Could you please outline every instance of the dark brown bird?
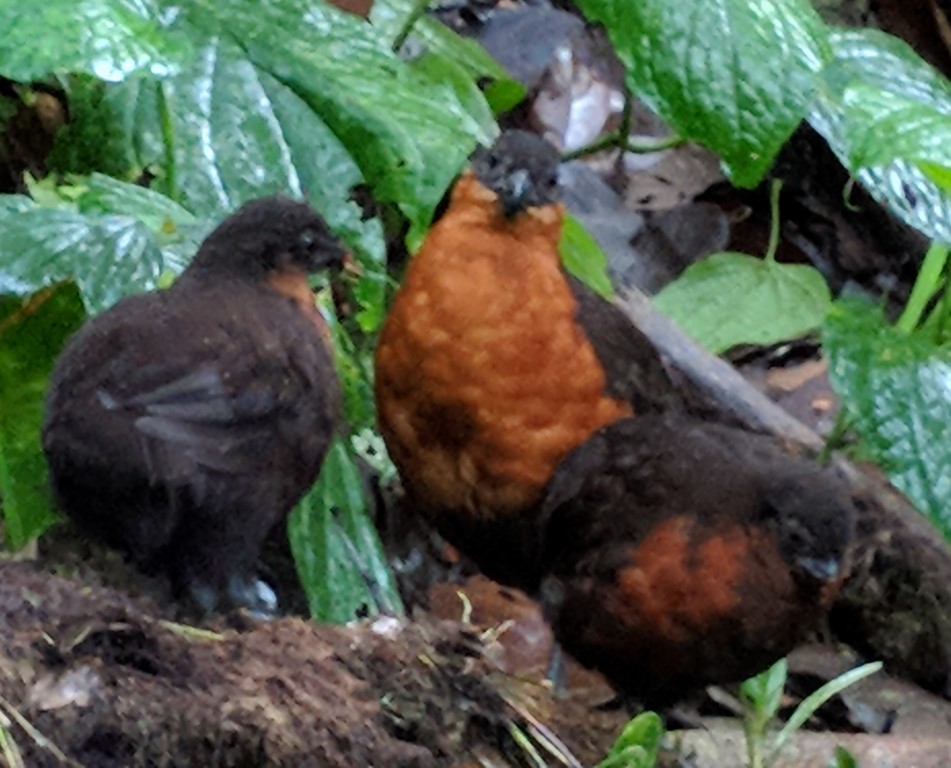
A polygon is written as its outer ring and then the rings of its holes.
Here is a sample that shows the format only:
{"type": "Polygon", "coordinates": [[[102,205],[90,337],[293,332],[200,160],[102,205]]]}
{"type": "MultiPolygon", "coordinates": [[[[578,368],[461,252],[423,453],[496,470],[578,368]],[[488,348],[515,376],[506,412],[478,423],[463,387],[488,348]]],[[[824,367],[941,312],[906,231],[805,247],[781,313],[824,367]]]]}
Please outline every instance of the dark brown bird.
{"type": "Polygon", "coordinates": [[[315,481],[335,425],[340,397],[326,329],[308,284],[309,273],[340,267],[346,254],[321,217],[306,204],[275,196],[247,203],[210,234],[187,269],[170,289],[129,297],[86,323],[66,345],[50,380],[43,440],[55,494],[64,511],[89,531],[128,553],[144,570],[166,570],[177,593],[189,595],[205,611],[216,608],[221,600],[267,614],[277,606],[272,590],[254,577],[253,567],[264,539],[315,481]]]}
{"type": "Polygon", "coordinates": [[[542,589],[544,609],[563,648],[583,664],[600,670],[619,690],[652,706],[668,704],[708,684],[738,681],[759,672],[783,656],[819,624],[845,572],[855,510],[844,482],[812,462],[792,457],[772,438],[676,415],[645,415],[619,421],[601,430],[566,458],[555,474],[542,507],[542,526],[546,532],[544,567],[548,574],[542,589]]]}
{"type": "Polygon", "coordinates": [[[376,355],[376,394],[381,430],[412,504],[422,511],[445,537],[473,559],[488,576],[531,590],[539,585],[537,503],[557,463],[598,428],[624,416],[675,406],[678,400],[655,351],[622,312],[563,271],[558,250],[565,210],[557,200],[558,153],[551,145],[531,133],[508,131],[490,148],[476,151],[470,168],[454,185],[446,212],[432,228],[411,263],[384,326],[376,355]]]}

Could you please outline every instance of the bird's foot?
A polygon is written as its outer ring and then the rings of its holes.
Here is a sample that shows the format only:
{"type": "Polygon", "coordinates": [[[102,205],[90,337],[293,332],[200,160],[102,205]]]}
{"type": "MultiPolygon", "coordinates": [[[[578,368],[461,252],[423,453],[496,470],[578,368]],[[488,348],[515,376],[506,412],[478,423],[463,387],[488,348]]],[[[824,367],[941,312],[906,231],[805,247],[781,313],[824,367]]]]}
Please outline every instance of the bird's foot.
{"type": "Polygon", "coordinates": [[[233,607],[245,609],[253,618],[262,619],[270,619],[276,617],[278,606],[277,593],[265,582],[252,576],[234,574],[229,580],[226,591],[229,602],[233,607]]]}
{"type": "Polygon", "coordinates": [[[265,582],[252,576],[233,574],[228,580],[224,589],[218,589],[209,582],[197,579],[189,582],[185,589],[185,595],[202,616],[206,617],[217,611],[233,609],[242,610],[252,618],[264,620],[273,618],[277,615],[278,603],[274,590],[265,582]]]}

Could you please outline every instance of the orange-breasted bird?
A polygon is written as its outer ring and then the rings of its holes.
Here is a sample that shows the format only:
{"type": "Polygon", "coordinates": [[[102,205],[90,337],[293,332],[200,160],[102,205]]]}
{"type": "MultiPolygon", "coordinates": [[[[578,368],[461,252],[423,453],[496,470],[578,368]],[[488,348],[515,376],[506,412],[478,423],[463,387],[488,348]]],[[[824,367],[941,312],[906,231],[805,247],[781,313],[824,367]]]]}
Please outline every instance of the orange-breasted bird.
{"type": "Polygon", "coordinates": [[[477,149],[469,168],[455,183],[446,209],[411,262],[384,325],[375,358],[375,382],[380,428],[409,499],[449,541],[471,557],[488,576],[532,591],[540,579],[536,506],[558,462],[599,428],[623,417],[675,406],[677,398],[655,349],[618,309],[565,272],[558,251],[565,211],[558,201],[558,151],[544,140],[523,131],[506,131],[491,148],[477,149]]]}
{"type": "Polygon", "coordinates": [[[340,394],[329,345],[329,335],[307,280],[310,273],[341,268],[345,253],[321,216],[306,204],[279,196],[249,202],[219,225],[201,245],[193,261],[169,289],[132,296],[88,321],[68,342],[55,367],[49,386],[43,437],[54,492],[61,508],[84,528],[127,553],[144,569],[166,571],[177,594],[185,594],[207,612],[224,603],[270,614],[277,605],[272,589],[255,577],[254,566],[264,539],[316,479],[338,417],[340,394]]]}

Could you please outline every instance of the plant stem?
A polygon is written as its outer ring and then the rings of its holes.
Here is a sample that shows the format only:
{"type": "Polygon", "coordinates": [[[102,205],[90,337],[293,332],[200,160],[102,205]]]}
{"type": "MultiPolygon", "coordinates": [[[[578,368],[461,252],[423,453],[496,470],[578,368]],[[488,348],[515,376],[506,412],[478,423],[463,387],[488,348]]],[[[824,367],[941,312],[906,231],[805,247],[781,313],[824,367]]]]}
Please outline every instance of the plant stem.
{"type": "Polygon", "coordinates": [[[398,53],[406,41],[417,21],[424,15],[430,4],[431,0],[415,0],[412,7],[406,16],[399,30],[393,40],[391,48],[394,53],[398,53]]]}
{"type": "Polygon", "coordinates": [[[838,413],[834,424],[829,434],[817,459],[818,463],[823,464],[828,464],[830,460],[832,452],[840,448],[844,443],[844,437],[852,425],[852,420],[843,405],[838,413]]]}
{"type": "Polygon", "coordinates": [[[774,262],[780,239],[780,226],[779,203],[782,181],[779,179],[773,179],[770,188],[770,229],[768,245],[764,260],[768,262],[774,262]]]}
{"type": "Polygon", "coordinates": [[[165,90],[159,82],[158,86],[159,90],[158,108],[165,158],[165,192],[172,200],[177,200],[177,176],[174,145],[175,139],[171,112],[165,90]]]}
{"type": "Polygon", "coordinates": [[[567,161],[594,154],[606,149],[617,148],[638,154],[646,154],[676,147],[687,141],[675,133],[665,137],[656,137],[644,136],[624,138],[620,130],[609,133],[584,146],[563,154],[562,160],[567,161]]]}
{"type": "Polygon", "coordinates": [[[928,249],[904,310],[896,323],[896,327],[903,331],[910,333],[918,326],[925,309],[939,288],[940,283],[947,264],[949,251],[948,246],[942,243],[934,242],[928,249]]]}

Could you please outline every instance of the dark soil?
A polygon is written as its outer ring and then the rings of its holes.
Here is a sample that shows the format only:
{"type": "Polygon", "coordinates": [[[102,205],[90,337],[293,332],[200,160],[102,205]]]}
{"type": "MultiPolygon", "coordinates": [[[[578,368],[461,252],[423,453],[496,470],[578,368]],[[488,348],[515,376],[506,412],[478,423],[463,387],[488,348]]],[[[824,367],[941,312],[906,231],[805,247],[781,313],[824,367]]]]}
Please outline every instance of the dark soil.
{"type": "Polygon", "coordinates": [[[383,618],[346,627],[317,626],[294,617],[250,625],[244,629],[198,630],[166,620],[154,601],[50,575],[29,562],[0,565],[0,620],[5,628],[0,656],[0,683],[7,715],[11,707],[50,742],[48,747],[15,728],[16,739],[28,766],[64,764],[59,752],[86,766],[261,766],[448,765],[475,744],[495,747],[504,741],[506,709],[498,694],[483,682],[488,670],[480,661],[475,636],[457,624],[437,621],[411,622],[383,618]]]}
{"type": "MultiPolygon", "coordinates": [[[[556,701],[542,678],[551,640],[532,603],[521,597],[522,613],[535,611],[534,622],[521,622],[544,639],[531,660],[515,659],[520,672],[534,663],[534,679],[520,679],[501,670],[512,667],[495,635],[480,636],[477,626],[421,613],[414,620],[380,617],[342,626],[319,625],[293,616],[260,623],[239,614],[212,617],[196,626],[180,621],[185,609],[170,600],[165,582],[140,575],[113,553],[75,537],[68,526],[60,526],[45,539],[41,560],[0,562],[0,724],[7,724],[26,766],[357,766],[530,765],[512,732],[530,734],[535,728],[525,717],[543,719],[572,742],[571,749],[585,765],[602,755],[627,716],[622,711],[588,717],[583,684],[570,700],[556,701]]],[[[610,698],[610,690],[596,680],[592,693],[597,701],[610,698]]],[[[525,632],[513,631],[509,639],[526,654],[525,632]]],[[[452,616],[451,600],[442,602],[444,614],[452,616]]],[[[286,595],[295,585],[277,584],[286,595]]],[[[271,570],[284,570],[272,557],[271,570]]]]}

